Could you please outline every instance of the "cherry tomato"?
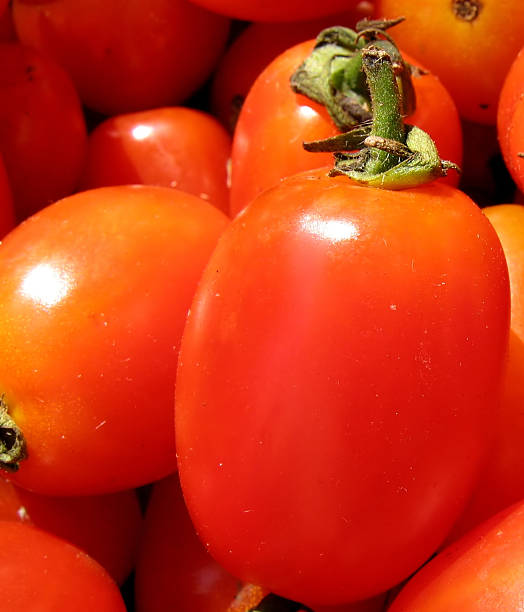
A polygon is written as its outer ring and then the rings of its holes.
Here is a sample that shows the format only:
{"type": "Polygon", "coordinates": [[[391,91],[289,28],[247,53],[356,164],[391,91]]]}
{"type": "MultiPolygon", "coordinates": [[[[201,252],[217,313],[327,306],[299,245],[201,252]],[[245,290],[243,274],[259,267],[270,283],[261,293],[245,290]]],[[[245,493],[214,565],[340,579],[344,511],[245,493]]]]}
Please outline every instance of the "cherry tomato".
{"type": "Polygon", "coordinates": [[[14,520],[31,524],[68,541],[83,550],[104,567],[118,584],[122,584],[134,567],[138,538],[142,525],[142,515],[137,496],[134,490],[130,490],[101,496],[57,497],[39,495],[20,488],[4,478],[0,478],[0,520],[14,520]]]}
{"type": "Polygon", "coordinates": [[[176,469],[172,407],[177,357],[183,325],[198,280],[217,239],[229,219],[210,204],[190,194],[173,189],[148,186],[119,186],[84,191],[51,205],[13,230],[0,245],[0,362],[1,411],[7,412],[25,436],[28,456],[11,478],[19,486],[50,495],[97,494],[131,488],[159,479],[176,469]]]}
{"type": "MultiPolygon", "coordinates": [[[[290,89],[289,78],[309,53],[314,45],[314,41],[307,41],[290,48],[275,59],[259,76],[248,93],[237,122],[232,147],[231,214],[235,215],[260,192],[276,183],[282,178],[303,170],[312,169],[330,164],[333,158],[330,153],[311,153],[304,150],[301,143],[331,136],[337,133],[337,129],[325,109],[302,95],[296,94],[290,89]]],[[[430,133],[436,143],[442,158],[451,160],[460,165],[462,158],[462,141],[460,123],[455,106],[439,80],[430,74],[418,72],[414,78],[418,109],[407,120],[430,133]]],[[[456,184],[459,178],[451,173],[445,180],[456,184]]]]}
{"type": "Polygon", "coordinates": [[[239,590],[239,581],[224,570],[206,551],[196,534],[186,509],[178,481],[178,475],[172,475],[154,484],[147,507],[144,530],[138,555],[135,573],[135,604],[137,612],[158,612],[171,609],[180,612],[225,612],[239,590]]]}
{"type": "Polygon", "coordinates": [[[470,121],[492,124],[496,122],[497,104],[504,78],[514,57],[523,44],[524,14],[520,0],[454,0],[447,2],[440,0],[429,0],[422,3],[415,3],[411,0],[377,0],[374,4],[376,16],[390,18],[404,16],[406,21],[394,28],[394,37],[399,47],[418,59],[440,78],[454,100],[462,116],[470,121]]]}
{"type": "Polygon", "coordinates": [[[2,575],[2,609],[7,610],[57,610],[74,610],[80,612],[125,612],[126,608],[117,586],[103,568],[87,555],[72,545],[46,532],[28,525],[11,521],[0,521],[0,564],[2,575]]]}
{"type": "Polygon", "coordinates": [[[241,105],[253,83],[265,67],[281,53],[296,44],[315,37],[322,29],[336,24],[353,27],[357,21],[370,14],[370,7],[365,3],[360,3],[347,12],[318,19],[285,23],[251,23],[236,37],[219,62],[213,77],[211,95],[211,103],[213,112],[228,129],[233,130],[241,105]]]}
{"type": "Polygon", "coordinates": [[[12,196],[6,171],[2,156],[0,154],[0,238],[13,228],[15,224],[15,220],[12,196]]]}
{"type": "Polygon", "coordinates": [[[463,192],[437,182],[414,189],[392,191],[363,187],[343,177],[328,178],[326,169],[289,177],[259,196],[237,216],[223,234],[203,274],[185,327],[177,377],[175,424],[179,472],[186,502],[199,535],[211,554],[235,576],[307,605],[350,602],[380,593],[409,576],[440,544],[467,502],[490,444],[507,345],[509,322],[509,293],[506,260],[496,233],[479,208],[463,192]]]}
{"type": "Polygon", "coordinates": [[[442,552],[416,574],[401,591],[389,609],[390,612],[439,612],[445,610],[459,610],[481,612],[491,612],[495,610],[516,611],[522,608],[522,595],[524,588],[524,501],[516,505],[494,517],[442,552]]]}
{"type": "Polygon", "coordinates": [[[327,0],[320,2],[313,0],[288,0],[284,2],[276,0],[251,0],[247,2],[240,0],[189,0],[193,3],[216,13],[228,16],[239,20],[261,22],[291,22],[317,18],[336,14],[349,9],[361,3],[357,0],[327,0]]]}
{"type": "Polygon", "coordinates": [[[524,498],[524,482],[522,476],[524,469],[524,450],[522,444],[524,433],[524,415],[522,408],[524,401],[524,304],[522,300],[524,293],[524,205],[509,204],[485,207],[484,212],[496,230],[505,253],[509,271],[511,294],[511,328],[508,360],[494,447],[471,500],[449,537],[451,541],[499,511],[524,498]]]}
{"type": "Polygon", "coordinates": [[[42,55],[35,50],[17,43],[0,43],[0,146],[12,190],[17,218],[22,219],[57,199],[71,194],[76,186],[84,162],[87,140],[85,120],[79,98],[69,77],[54,61],[42,55]]]}
{"type": "Polygon", "coordinates": [[[497,120],[497,128],[500,146],[505,162],[512,177],[520,190],[524,190],[524,46],[520,51],[512,64],[504,82],[499,101],[497,120]]]}
{"type": "Polygon", "coordinates": [[[13,19],[20,40],[48,54],[65,67],[73,79],[82,100],[87,106],[104,114],[116,114],[180,103],[192,94],[209,76],[226,42],[229,30],[229,20],[182,0],[46,0],[14,0],[13,5],[13,19]]]}
{"type": "Polygon", "coordinates": [[[177,188],[207,200],[226,213],[229,207],[229,188],[227,184],[227,165],[230,155],[231,141],[225,129],[212,115],[190,108],[178,107],[168,107],[117,116],[104,121],[95,128],[89,136],[87,159],[80,185],[82,189],[121,184],[150,184],[177,188]]]}

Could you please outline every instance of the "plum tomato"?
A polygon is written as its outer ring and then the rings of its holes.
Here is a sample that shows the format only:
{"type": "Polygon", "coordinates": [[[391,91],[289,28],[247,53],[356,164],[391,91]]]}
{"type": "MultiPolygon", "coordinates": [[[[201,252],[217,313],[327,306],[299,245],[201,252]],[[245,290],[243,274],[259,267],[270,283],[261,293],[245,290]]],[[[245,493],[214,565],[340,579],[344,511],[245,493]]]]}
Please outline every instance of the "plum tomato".
{"type": "Polygon", "coordinates": [[[0,246],[0,421],[0,456],[6,469],[17,470],[17,451],[21,458],[19,470],[9,476],[12,481],[25,488],[48,495],[100,494],[136,487],[170,474],[176,468],[172,409],[177,358],[183,326],[199,277],[218,238],[229,219],[214,206],[195,196],[173,189],[154,186],[114,186],[80,192],[47,207],[10,232],[0,246]]]}
{"type": "Polygon", "coordinates": [[[327,177],[328,168],[292,176],[260,195],[234,219],[219,240],[200,281],[184,331],[177,376],[175,426],[179,473],[186,502],[199,535],[211,554],[232,574],[290,599],[310,605],[346,603],[379,594],[409,576],[436,550],[465,506],[490,447],[507,348],[510,298],[507,265],[496,232],[476,204],[459,190],[436,181],[417,188],[395,191],[364,187],[344,177],[327,177]]]}
{"type": "Polygon", "coordinates": [[[43,530],[54,534],[81,549],[103,566],[118,584],[122,584],[134,568],[138,541],[142,526],[142,515],[137,494],[133,489],[100,496],[89,496],[59,497],[39,495],[18,487],[8,480],[0,477],[0,520],[13,520],[31,524],[43,530]]]}
{"type": "Polygon", "coordinates": [[[87,143],[87,134],[84,116],[78,95],[68,74],[53,60],[26,46],[16,43],[0,43],[0,147],[12,192],[16,215],[21,220],[57,199],[70,195],[75,189],[84,161],[87,143]]]}
{"type": "Polygon", "coordinates": [[[52,57],[69,72],[85,106],[104,114],[113,115],[180,103],[194,93],[210,75],[227,41],[230,22],[224,17],[201,8],[185,0],[66,0],[13,0],[13,19],[19,39],[52,57]]]}
{"type": "Polygon", "coordinates": [[[62,539],[30,525],[9,521],[0,521],[0,564],[2,580],[2,609],[7,610],[74,610],[78,612],[125,612],[126,608],[121,594],[116,584],[99,564],[77,548],[62,539]]]}
{"type": "Polygon", "coordinates": [[[225,128],[210,114],[192,108],[178,107],[166,107],[116,116],[101,122],[89,135],[87,158],[80,184],[80,189],[122,184],[150,184],[176,188],[198,196],[210,202],[225,213],[229,211],[229,193],[227,167],[230,156],[231,140],[225,128]]]}

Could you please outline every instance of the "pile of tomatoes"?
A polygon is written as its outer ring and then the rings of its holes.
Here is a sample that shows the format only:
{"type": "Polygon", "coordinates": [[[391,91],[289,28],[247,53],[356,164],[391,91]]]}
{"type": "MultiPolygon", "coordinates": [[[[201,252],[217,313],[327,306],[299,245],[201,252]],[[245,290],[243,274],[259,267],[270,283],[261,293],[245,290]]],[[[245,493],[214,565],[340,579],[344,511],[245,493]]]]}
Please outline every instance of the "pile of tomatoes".
{"type": "Polygon", "coordinates": [[[524,586],[524,195],[524,14],[518,0],[374,1],[322,0],[0,0],[0,568],[3,610],[182,612],[431,612],[454,610],[522,610],[524,586]],[[294,79],[318,52],[313,78],[303,90],[294,79]]]}

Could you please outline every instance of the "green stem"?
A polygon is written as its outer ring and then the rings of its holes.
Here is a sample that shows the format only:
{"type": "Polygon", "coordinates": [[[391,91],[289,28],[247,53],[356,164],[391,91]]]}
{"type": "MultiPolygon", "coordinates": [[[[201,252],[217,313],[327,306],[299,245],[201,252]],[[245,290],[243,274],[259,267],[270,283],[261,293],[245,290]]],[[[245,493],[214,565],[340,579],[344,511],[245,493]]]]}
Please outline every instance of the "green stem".
{"type": "Polygon", "coordinates": [[[18,470],[21,461],[27,457],[26,443],[23,434],[10,415],[8,411],[8,407],[4,400],[3,395],[0,398],[0,469],[13,472],[18,470]]]}

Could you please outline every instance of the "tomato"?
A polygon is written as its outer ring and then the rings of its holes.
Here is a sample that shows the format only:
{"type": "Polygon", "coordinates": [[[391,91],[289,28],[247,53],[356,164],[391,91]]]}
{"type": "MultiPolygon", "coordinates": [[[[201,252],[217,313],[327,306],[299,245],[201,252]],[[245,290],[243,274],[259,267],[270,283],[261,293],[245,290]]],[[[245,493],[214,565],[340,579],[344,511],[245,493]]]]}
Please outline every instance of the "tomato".
{"type": "Polygon", "coordinates": [[[30,48],[16,43],[0,43],[0,151],[3,156],[14,200],[17,217],[22,219],[57,199],[71,194],[76,186],[84,162],[87,140],[85,120],[79,98],[69,77],[55,62],[30,48]]]}
{"type": "Polygon", "coordinates": [[[177,377],[175,425],[179,472],[186,501],[197,531],[210,552],[231,574],[307,605],[349,602],[377,594],[406,578],[438,547],[464,507],[489,448],[506,352],[509,321],[509,293],[506,261],[496,233],[479,208],[463,192],[437,182],[414,189],[391,191],[360,186],[344,177],[327,178],[325,169],[289,177],[256,198],[226,229],[204,271],[184,331],[177,377]]]}
{"type": "MultiPolygon", "coordinates": [[[[339,132],[325,109],[304,96],[291,91],[288,79],[310,52],[314,45],[314,41],[305,41],[289,49],[276,58],[258,77],[249,92],[240,113],[234,134],[232,147],[231,214],[235,215],[260,192],[276,183],[282,178],[303,170],[312,169],[330,164],[333,158],[331,153],[311,153],[304,150],[301,143],[331,136],[339,132]]],[[[460,165],[462,158],[462,141],[460,123],[455,106],[438,79],[430,74],[417,72],[414,79],[418,110],[408,118],[408,122],[417,125],[429,133],[435,141],[442,158],[451,160],[460,165]]],[[[456,184],[459,178],[451,173],[445,180],[456,184]]]]}
{"type": "Polygon", "coordinates": [[[524,588],[524,502],[520,502],[480,526],[475,530],[442,552],[409,581],[388,610],[392,612],[435,612],[445,610],[458,610],[483,612],[519,610],[522,606],[522,595],[524,588]]]}
{"type": "Polygon", "coordinates": [[[4,478],[0,478],[0,520],[13,520],[31,524],[68,541],[83,550],[104,567],[118,584],[122,584],[134,567],[137,543],[142,524],[142,515],[137,496],[134,490],[130,490],[101,496],[53,497],[35,494],[20,488],[4,478]]]}
{"type": "Polygon", "coordinates": [[[509,271],[511,294],[511,328],[507,368],[505,376],[500,413],[496,430],[495,445],[470,502],[450,535],[450,540],[457,537],[499,511],[524,498],[524,483],[522,477],[524,469],[524,451],[522,444],[524,433],[524,414],[522,410],[524,399],[524,305],[522,299],[524,288],[524,205],[509,204],[485,207],[484,212],[497,232],[505,253],[509,271]]]}
{"type": "Polygon", "coordinates": [[[16,30],[21,41],[31,45],[56,59],[70,74],[85,105],[104,114],[116,114],[180,103],[196,91],[209,76],[226,42],[229,30],[229,20],[182,0],[97,0],[13,0],[13,17],[16,30]]]}
{"type": "Polygon", "coordinates": [[[213,76],[211,94],[211,103],[213,112],[228,129],[233,130],[240,107],[255,79],[265,67],[281,53],[296,44],[315,37],[322,29],[337,24],[353,27],[357,21],[370,14],[370,7],[365,3],[359,3],[351,11],[314,20],[280,23],[251,23],[236,37],[219,62],[213,76]]]}
{"type": "Polygon", "coordinates": [[[374,5],[376,17],[406,17],[405,22],[394,28],[394,36],[398,46],[418,59],[440,78],[457,105],[461,116],[471,121],[492,124],[496,121],[497,104],[504,78],[514,57],[523,44],[524,15],[520,0],[454,0],[450,2],[431,0],[421,3],[414,3],[410,0],[376,0],[374,5]]]}
{"type": "Polygon", "coordinates": [[[194,4],[204,7],[211,11],[244,21],[267,22],[292,22],[332,15],[352,8],[358,4],[370,4],[362,3],[357,0],[326,0],[321,3],[314,0],[288,0],[284,2],[276,0],[251,0],[247,2],[240,0],[189,0],[194,4]]]}
{"type": "Polygon", "coordinates": [[[121,184],[150,184],[177,188],[207,200],[226,213],[229,207],[229,189],[227,183],[227,166],[231,147],[230,136],[212,115],[190,108],[178,107],[168,107],[117,116],[104,121],[93,130],[89,137],[87,160],[80,185],[82,189],[121,184]]]}
{"type": "Polygon", "coordinates": [[[15,420],[0,439],[8,447],[7,433],[21,429],[26,441],[28,456],[11,478],[19,486],[50,495],[97,494],[132,488],[164,477],[175,469],[175,457],[172,406],[178,348],[186,316],[200,273],[229,219],[213,206],[199,198],[174,189],[148,186],[119,186],[84,191],[54,203],[13,230],[0,245],[0,359],[3,368],[0,377],[0,415],[15,420]]]}
{"type": "Polygon", "coordinates": [[[0,42],[14,42],[17,40],[12,19],[11,11],[12,10],[8,9],[3,11],[3,13],[0,9],[0,42]]]}
{"type": "Polygon", "coordinates": [[[0,238],[13,228],[15,224],[15,220],[13,204],[11,191],[4,163],[1,154],[0,157],[0,238]]]}
{"type": "Polygon", "coordinates": [[[0,521],[0,564],[2,580],[2,607],[6,610],[74,610],[80,612],[125,612],[126,608],[117,586],[101,566],[74,546],[52,535],[31,526],[11,521],[0,521]]]}
{"type": "Polygon", "coordinates": [[[524,190],[524,46],[514,60],[507,75],[500,95],[497,119],[497,130],[501,149],[505,162],[512,177],[520,190],[524,190]]]}
{"type": "Polygon", "coordinates": [[[154,484],[147,507],[145,522],[135,573],[135,604],[137,612],[147,612],[164,611],[170,609],[182,612],[225,612],[239,589],[239,582],[212,559],[198,538],[187,512],[181,493],[177,475],[172,475],[154,484]]]}

